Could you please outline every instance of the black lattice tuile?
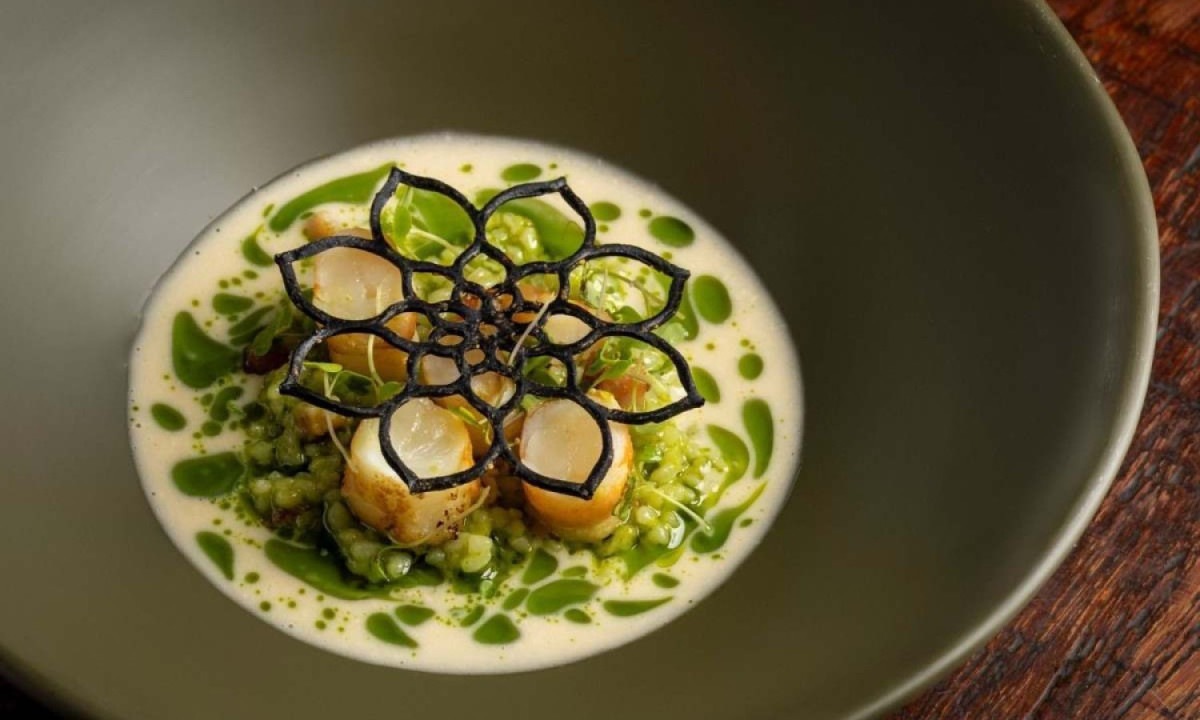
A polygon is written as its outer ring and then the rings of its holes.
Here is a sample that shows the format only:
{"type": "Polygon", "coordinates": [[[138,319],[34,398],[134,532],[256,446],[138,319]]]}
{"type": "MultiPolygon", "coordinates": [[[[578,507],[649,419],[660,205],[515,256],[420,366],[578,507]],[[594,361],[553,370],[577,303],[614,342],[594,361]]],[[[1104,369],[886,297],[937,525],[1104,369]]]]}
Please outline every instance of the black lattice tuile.
{"type": "Polygon", "coordinates": [[[342,416],[379,419],[380,446],[388,463],[413,493],[443,490],[464,484],[480,476],[498,457],[509,461],[515,475],[542,489],[589,500],[613,463],[613,441],[608,423],[643,424],[663,421],[704,404],[685,359],[673,346],[652,332],[677,313],[689,272],[642,248],[624,244],[595,244],[596,222],[585,204],[563,178],[517,185],[498,193],[480,209],[447,183],[394,168],[371,204],[370,215],[371,240],[348,235],[331,236],[275,256],[288,296],[297,307],[317,323],[317,329],[293,350],[280,392],[342,416]],[[461,396],[493,427],[491,447],[469,468],[449,475],[419,478],[402,460],[390,441],[391,415],[409,399],[439,397],[461,396]],[[526,396],[571,399],[597,422],[603,442],[600,456],[583,484],[545,476],[525,466],[505,437],[502,424],[526,396]],[[616,336],[632,337],[662,352],[673,362],[686,395],[662,407],[647,411],[628,411],[606,407],[586,395],[579,386],[574,357],[604,338],[616,336]],[[347,333],[369,333],[407,354],[408,378],[399,392],[372,408],[349,405],[317,393],[300,384],[299,377],[309,352],[328,338],[347,333]],[[298,279],[293,263],[335,248],[350,248],[370,253],[393,264],[401,273],[403,298],[369,319],[349,320],[332,316],[311,303],[298,279]],[[458,204],[474,224],[474,237],[450,266],[403,257],[384,237],[380,219],[383,208],[401,183],[445,196],[458,204]],[[651,317],[635,323],[615,325],[569,302],[570,274],[581,262],[600,257],[621,257],[638,261],[671,278],[665,306],[651,317]],[[518,264],[486,239],[485,228],[489,217],[508,200],[558,194],[583,221],[583,243],[573,254],[559,261],[518,264]],[[568,314],[586,323],[590,331],[576,342],[560,345],[548,341],[542,327],[551,314],[568,314]],[[514,383],[514,394],[496,407],[478,396],[471,386],[471,376],[490,372],[500,373],[514,383]],[[535,357],[553,357],[566,368],[565,386],[548,386],[523,376],[522,364],[535,357]],[[431,385],[420,383],[419,363],[426,354],[452,358],[458,370],[458,378],[450,384],[431,385]],[[449,300],[430,302],[418,297],[412,284],[415,273],[433,273],[452,280],[454,287],[449,300]],[[519,280],[532,275],[555,275],[559,290],[548,306],[524,298],[516,287],[519,280]],[[507,276],[496,286],[486,287],[465,278],[465,265],[480,254],[502,265],[507,276]],[[428,339],[417,342],[391,331],[386,324],[401,313],[420,313],[433,327],[428,339]],[[483,353],[483,362],[468,363],[467,352],[477,349],[483,353]]]}

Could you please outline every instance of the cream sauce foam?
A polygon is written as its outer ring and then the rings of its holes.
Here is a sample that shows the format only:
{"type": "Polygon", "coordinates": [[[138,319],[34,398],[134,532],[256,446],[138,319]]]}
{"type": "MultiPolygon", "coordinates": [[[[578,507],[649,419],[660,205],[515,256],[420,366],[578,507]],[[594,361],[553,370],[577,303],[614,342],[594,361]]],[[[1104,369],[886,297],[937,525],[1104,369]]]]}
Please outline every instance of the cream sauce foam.
{"type": "MultiPolygon", "coordinates": [[[[632,641],[679,616],[725,581],[761,540],[786,499],[797,468],[802,428],[800,371],[784,322],[762,284],[733,247],[700,217],[654,185],[587,155],[558,147],[515,140],[457,134],[439,134],[377,142],[304,165],[259,188],[212,223],[192,243],[151,294],[131,356],[130,385],[131,440],[144,491],[174,544],[226,595],[267,622],[304,641],[342,655],[377,664],[448,673],[491,673],[529,670],[571,662],[632,641]],[[193,436],[206,420],[201,395],[176,380],[171,359],[172,320],[178,311],[189,311],[219,339],[223,322],[208,302],[224,280],[240,279],[230,293],[276,295],[282,285],[275,267],[256,268],[257,278],[247,277],[241,242],[263,225],[266,212],[327,181],[375,168],[390,162],[400,163],[408,172],[440,178],[471,197],[481,188],[502,186],[503,169],[526,162],[544,169],[539,180],[565,175],[574,191],[589,203],[605,201],[620,207],[620,218],[603,222],[599,243],[628,243],[671,254],[672,261],[698,276],[713,275],[728,288],[733,314],[719,325],[701,320],[698,337],[679,346],[689,362],[708,371],[720,389],[721,398],[676,419],[708,443],[707,426],[718,425],[737,433],[751,450],[750,468],[707,517],[749,501],[759,492],[718,553],[698,554],[689,549],[668,569],[651,564],[628,581],[610,578],[590,601],[577,607],[590,615],[590,624],[571,622],[561,614],[544,616],[509,611],[521,636],[507,645],[487,645],[473,639],[473,632],[501,610],[502,591],[470,629],[459,626],[468,601],[445,585],[397,591],[395,599],[341,600],[324,595],[271,564],[261,547],[273,536],[267,529],[242,522],[228,503],[183,495],[172,482],[172,469],[181,459],[241,448],[241,431],[225,431],[214,437],[193,436]],[[416,627],[400,625],[420,645],[415,648],[386,643],[367,630],[367,618],[378,613],[389,614],[406,602],[434,609],[437,617],[416,627]],[[764,473],[756,479],[754,449],[743,416],[744,403],[756,397],[768,401],[773,421],[774,451],[764,473]],[[657,217],[678,217],[695,232],[691,245],[669,248],[653,236],[644,208],[657,217]],[[221,534],[233,548],[232,581],[196,542],[197,533],[221,534]],[[158,402],[180,409],[188,422],[185,430],[171,433],[151,420],[150,408],[158,402]],[[667,599],[671,600],[632,617],[617,616],[604,608],[605,601],[667,599]],[[766,361],[759,377],[748,381],[737,369],[748,348],[766,361]],[[658,572],[668,572],[679,584],[668,588],[653,580],[658,572]]],[[[271,255],[303,244],[299,222],[281,232],[259,231],[259,245],[271,255]]],[[[321,208],[347,223],[365,224],[366,208],[333,203],[321,208]]],[[[590,554],[560,555],[560,569],[587,563],[590,554]]],[[[254,378],[247,381],[243,403],[259,391],[254,378]]],[[[519,572],[509,579],[507,591],[520,587],[519,572]]]]}

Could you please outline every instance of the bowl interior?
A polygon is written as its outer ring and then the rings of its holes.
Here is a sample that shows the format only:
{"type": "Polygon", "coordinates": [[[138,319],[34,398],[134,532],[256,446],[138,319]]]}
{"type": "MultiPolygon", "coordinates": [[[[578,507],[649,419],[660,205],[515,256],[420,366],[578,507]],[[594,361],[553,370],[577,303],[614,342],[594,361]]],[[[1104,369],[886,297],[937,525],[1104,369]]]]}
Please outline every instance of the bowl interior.
{"type": "Polygon", "coordinates": [[[0,152],[8,169],[0,202],[9,229],[0,297],[12,343],[3,396],[22,411],[6,423],[4,484],[11,509],[0,554],[20,575],[19,591],[0,594],[0,643],[18,669],[87,711],[113,717],[316,716],[330,712],[437,712],[451,706],[462,716],[603,718],[620,704],[648,717],[845,717],[877,709],[988,630],[1026,582],[1046,569],[1103,489],[1144,384],[1155,284],[1144,181],[1100,94],[1042,8],[1026,3],[967,4],[941,0],[916,4],[796,3],[758,10],[693,4],[383,3],[302,13],[289,2],[263,2],[231,11],[206,4],[17,6],[0,13],[13,41],[0,46],[0,106],[23,109],[0,118],[0,152]],[[802,470],[791,501],[762,546],[720,591],[672,625],[624,649],[560,669],[512,677],[433,676],[361,665],[302,645],[249,616],[210,587],[167,542],[140,494],[123,428],[124,368],[138,309],[154,281],[198,230],[247,190],[299,161],[373,139],[446,128],[525,137],[578,147],[657,181],[719,228],[757,268],[787,315],[804,370],[807,426],[802,470]]]}

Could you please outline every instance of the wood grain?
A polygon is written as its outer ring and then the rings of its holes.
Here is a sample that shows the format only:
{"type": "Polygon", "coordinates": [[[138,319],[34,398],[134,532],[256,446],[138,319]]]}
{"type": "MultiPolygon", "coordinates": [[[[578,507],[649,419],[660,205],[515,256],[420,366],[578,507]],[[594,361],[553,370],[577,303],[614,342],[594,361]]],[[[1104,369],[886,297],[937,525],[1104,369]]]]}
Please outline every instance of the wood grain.
{"type": "Polygon", "coordinates": [[[1200,720],[1200,0],[1051,0],[1051,4],[1094,66],[1130,130],[1147,169],[1158,216],[1162,265],[1162,291],[1158,340],[1150,388],[1136,438],[1115,483],[1085,535],[1057,573],[1008,627],[956,672],[894,715],[892,720],[925,720],[934,718],[1135,720],[1145,718],[1200,720]]]}

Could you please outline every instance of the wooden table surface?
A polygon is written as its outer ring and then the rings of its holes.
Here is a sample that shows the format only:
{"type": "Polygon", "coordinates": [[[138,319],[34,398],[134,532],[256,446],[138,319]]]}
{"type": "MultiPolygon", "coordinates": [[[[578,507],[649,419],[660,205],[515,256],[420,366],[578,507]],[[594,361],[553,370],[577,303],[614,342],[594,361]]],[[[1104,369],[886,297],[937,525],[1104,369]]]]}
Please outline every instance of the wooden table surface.
{"type": "MultiPolygon", "coordinates": [[[[1008,627],[957,671],[894,715],[891,720],[975,719],[1102,720],[1153,718],[1200,720],[1200,0],[1050,0],[1055,9],[1098,72],[1130,130],[1146,166],[1158,213],[1162,267],[1162,292],[1158,342],[1151,384],[1137,435],[1116,482],[1082,540],[1055,575],[1008,627]]],[[[0,681],[0,716],[41,716],[34,703],[0,681]]]]}
{"type": "Polygon", "coordinates": [[[1157,718],[1200,720],[1200,0],[1049,0],[1095,68],[1128,127],[1144,162],[1155,200],[1160,234],[1162,285],[1158,339],[1149,391],[1136,437],[1111,491],[1072,554],[1016,619],[960,669],[894,715],[891,720],[971,719],[1102,720],[1157,718]]]}

